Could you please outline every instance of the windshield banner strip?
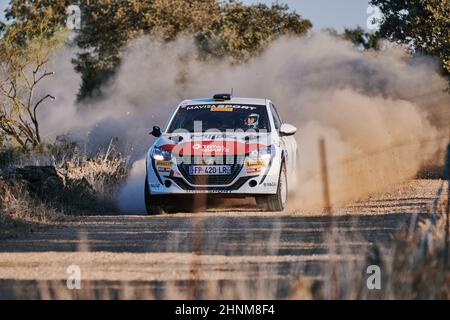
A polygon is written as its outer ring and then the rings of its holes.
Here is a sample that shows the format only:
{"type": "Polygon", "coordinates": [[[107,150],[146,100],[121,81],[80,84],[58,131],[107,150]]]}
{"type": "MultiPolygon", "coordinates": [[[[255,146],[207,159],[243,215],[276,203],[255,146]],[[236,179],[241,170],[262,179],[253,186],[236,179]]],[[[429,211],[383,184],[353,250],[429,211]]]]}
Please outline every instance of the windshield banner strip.
{"type": "Polygon", "coordinates": [[[180,109],[189,110],[189,111],[193,110],[197,110],[214,109],[214,110],[220,108],[227,109],[236,110],[234,109],[243,110],[257,110],[258,107],[262,107],[264,106],[248,105],[241,105],[221,104],[204,104],[200,105],[189,105],[181,106],[180,109]]]}

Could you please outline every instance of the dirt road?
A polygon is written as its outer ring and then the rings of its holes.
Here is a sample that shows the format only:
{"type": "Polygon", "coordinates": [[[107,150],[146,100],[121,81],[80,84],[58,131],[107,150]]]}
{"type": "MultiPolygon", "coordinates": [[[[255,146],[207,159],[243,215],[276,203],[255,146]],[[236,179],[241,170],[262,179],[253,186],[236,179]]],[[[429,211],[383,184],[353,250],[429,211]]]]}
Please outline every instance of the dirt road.
{"type": "MultiPolygon", "coordinates": [[[[123,216],[102,216],[84,217],[79,221],[48,227],[22,238],[8,240],[0,243],[0,298],[29,297],[33,298],[46,297],[42,292],[42,281],[59,281],[63,288],[68,275],[66,271],[70,265],[80,266],[83,287],[115,288],[126,283],[126,287],[149,285],[152,289],[152,297],[180,297],[169,293],[165,283],[175,281],[187,283],[193,275],[203,282],[226,281],[262,281],[276,284],[275,296],[286,296],[286,285],[301,276],[310,279],[321,279],[330,256],[328,247],[331,219],[320,212],[296,210],[289,210],[284,215],[244,211],[236,207],[232,212],[209,212],[201,214],[182,214],[151,217],[143,215],[123,216]],[[191,254],[193,245],[202,253],[199,257],[191,254]]],[[[339,236],[337,260],[346,261],[364,261],[365,257],[362,253],[376,242],[389,248],[389,241],[392,235],[402,228],[408,227],[424,214],[432,204],[440,182],[431,180],[412,180],[389,191],[335,210],[335,231],[339,236]],[[338,252],[341,245],[345,252],[338,252]]]]}

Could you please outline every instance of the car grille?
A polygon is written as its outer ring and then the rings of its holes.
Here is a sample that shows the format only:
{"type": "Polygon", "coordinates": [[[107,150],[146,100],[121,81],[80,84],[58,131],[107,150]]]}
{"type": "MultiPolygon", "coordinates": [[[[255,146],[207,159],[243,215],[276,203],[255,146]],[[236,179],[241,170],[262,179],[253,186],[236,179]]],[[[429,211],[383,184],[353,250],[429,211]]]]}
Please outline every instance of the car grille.
{"type": "Polygon", "coordinates": [[[213,162],[212,160],[207,162],[208,157],[196,156],[192,156],[189,163],[177,161],[179,170],[183,176],[190,184],[195,185],[214,185],[218,186],[223,185],[228,185],[232,183],[236,178],[241,171],[244,165],[245,160],[245,156],[215,156],[213,162]],[[220,175],[198,176],[193,176],[189,174],[189,165],[231,165],[231,175],[220,175]]]}
{"type": "Polygon", "coordinates": [[[229,186],[192,186],[187,184],[182,178],[176,177],[170,177],[171,180],[175,182],[178,186],[184,190],[195,191],[193,190],[202,191],[218,191],[216,192],[225,191],[234,191],[239,189],[247,182],[251,179],[258,177],[256,176],[248,176],[246,177],[242,177],[236,180],[236,181],[233,185],[229,186]]]}

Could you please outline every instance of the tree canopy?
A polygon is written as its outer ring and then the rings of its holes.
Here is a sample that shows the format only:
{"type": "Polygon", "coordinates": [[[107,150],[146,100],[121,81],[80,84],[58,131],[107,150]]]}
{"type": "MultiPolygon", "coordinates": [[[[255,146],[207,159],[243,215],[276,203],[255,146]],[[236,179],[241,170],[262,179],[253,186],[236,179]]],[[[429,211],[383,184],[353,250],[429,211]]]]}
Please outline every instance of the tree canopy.
{"type": "Polygon", "coordinates": [[[379,33],[383,37],[389,40],[405,44],[409,46],[413,52],[420,52],[437,57],[442,63],[443,68],[447,75],[450,76],[450,0],[371,0],[372,4],[379,7],[384,16],[379,33]]]}
{"type": "Polygon", "coordinates": [[[73,2],[80,5],[82,16],[82,26],[75,40],[75,44],[82,50],[74,62],[76,70],[81,73],[82,81],[79,97],[81,99],[98,95],[101,87],[116,71],[120,63],[123,49],[129,41],[143,35],[153,35],[169,41],[183,34],[188,34],[193,36],[204,59],[211,57],[231,57],[235,63],[245,61],[257,54],[275,38],[287,34],[304,34],[311,28],[312,24],[284,5],[245,5],[238,1],[223,2],[215,0],[99,0],[95,1],[85,0],[74,1],[66,0],[12,0],[7,13],[8,19],[22,23],[33,24],[42,20],[43,16],[51,16],[51,23],[55,26],[64,24],[66,7],[73,2]]]}
{"type": "Polygon", "coordinates": [[[373,33],[365,31],[362,27],[358,27],[353,29],[346,28],[342,36],[343,38],[352,42],[356,45],[361,47],[365,49],[379,49],[379,43],[380,37],[378,33],[373,33]]]}

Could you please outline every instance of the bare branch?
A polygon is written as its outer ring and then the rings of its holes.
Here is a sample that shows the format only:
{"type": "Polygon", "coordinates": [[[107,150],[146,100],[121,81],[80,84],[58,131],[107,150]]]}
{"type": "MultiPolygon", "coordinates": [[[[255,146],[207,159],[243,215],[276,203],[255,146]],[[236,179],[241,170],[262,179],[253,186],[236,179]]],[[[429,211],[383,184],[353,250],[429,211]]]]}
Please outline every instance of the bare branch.
{"type": "MultiPolygon", "coordinates": [[[[30,39],[28,44],[20,45],[15,44],[13,38],[8,38],[4,41],[0,43],[0,131],[7,133],[11,138],[17,141],[23,148],[27,148],[30,143],[34,147],[39,145],[41,141],[39,130],[38,113],[38,108],[49,99],[55,99],[54,95],[44,93],[42,98],[36,96],[36,90],[39,84],[45,79],[55,74],[46,70],[50,55],[56,44],[53,39],[42,38],[36,35],[36,38],[30,39]]],[[[26,32],[26,28],[17,31],[26,32]]]]}
{"type": "Polygon", "coordinates": [[[54,74],[54,72],[45,72],[43,75],[36,80],[34,80],[34,86],[40,82],[40,81],[49,76],[55,75],[54,74]]]}
{"type": "Polygon", "coordinates": [[[54,100],[57,99],[53,96],[49,94],[48,94],[42,98],[35,104],[34,108],[33,110],[35,114],[36,112],[36,111],[40,104],[44,102],[45,100],[50,99],[54,100]]]}
{"type": "Polygon", "coordinates": [[[33,71],[33,82],[36,83],[40,81],[38,80],[36,80],[36,76],[39,72],[43,65],[44,66],[47,62],[48,64],[48,60],[44,60],[40,62],[37,62],[37,66],[36,67],[33,71]]]}
{"type": "Polygon", "coordinates": [[[13,82],[11,82],[10,85],[11,86],[9,91],[6,90],[3,85],[4,84],[0,85],[0,91],[2,95],[9,99],[14,100],[12,101],[17,100],[17,93],[16,84],[13,82]],[[11,89],[13,89],[14,93],[15,94],[11,95],[11,89]]]}
{"type": "Polygon", "coordinates": [[[17,92],[16,85],[15,81],[11,80],[10,83],[10,89],[8,93],[8,95],[12,97],[12,98],[16,98],[17,96],[17,92]],[[14,92],[13,93],[13,94],[10,93],[14,92]]]}

